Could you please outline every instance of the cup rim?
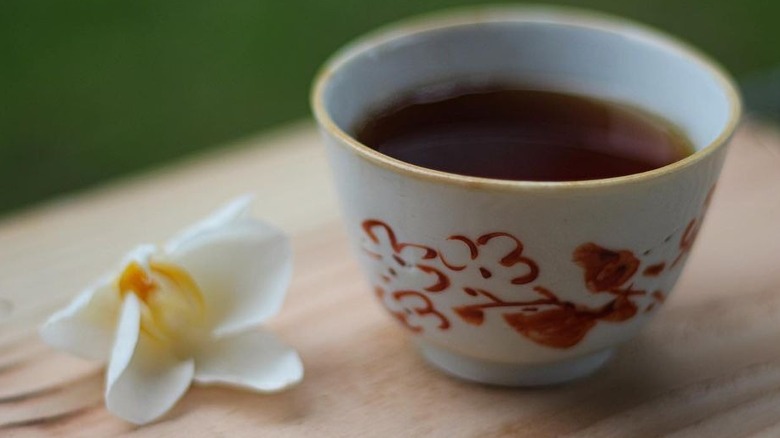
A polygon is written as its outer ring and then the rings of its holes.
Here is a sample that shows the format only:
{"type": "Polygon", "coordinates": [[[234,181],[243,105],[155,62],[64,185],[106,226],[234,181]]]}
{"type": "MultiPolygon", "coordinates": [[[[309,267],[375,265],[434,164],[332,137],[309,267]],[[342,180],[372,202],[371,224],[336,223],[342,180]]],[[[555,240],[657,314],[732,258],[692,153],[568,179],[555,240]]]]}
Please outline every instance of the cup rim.
{"type": "Polygon", "coordinates": [[[688,43],[657,29],[631,20],[608,14],[575,8],[554,6],[490,6],[486,7],[469,7],[421,15],[385,26],[356,39],[339,50],[327,60],[316,75],[310,95],[310,103],[316,120],[322,128],[341,141],[341,146],[348,148],[372,163],[399,174],[438,183],[493,190],[588,189],[643,182],[654,180],[689,167],[709,156],[727,143],[739,124],[742,110],[741,98],[732,78],[720,64],[688,43]],[[588,180],[566,181],[545,181],[507,180],[463,175],[426,168],[390,157],[363,144],[342,129],[334,122],[325,106],[324,92],[330,78],[349,61],[374,47],[390,42],[394,39],[412,34],[461,26],[488,23],[508,23],[513,22],[532,22],[565,25],[601,30],[624,36],[628,35],[655,44],[663,45],[664,49],[676,52],[710,73],[725,93],[729,106],[729,115],[718,135],[705,146],[686,157],[673,163],[648,171],[622,176],[588,180]]]}

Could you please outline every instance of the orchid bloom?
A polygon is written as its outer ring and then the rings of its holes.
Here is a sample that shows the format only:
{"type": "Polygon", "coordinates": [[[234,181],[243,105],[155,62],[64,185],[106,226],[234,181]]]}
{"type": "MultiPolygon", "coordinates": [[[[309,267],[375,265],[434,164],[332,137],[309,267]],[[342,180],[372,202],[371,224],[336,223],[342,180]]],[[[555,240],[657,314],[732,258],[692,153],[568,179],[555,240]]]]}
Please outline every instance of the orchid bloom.
{"type": "Polygon", "coordinates": [[[303,375],[303,366],[297,353],[269,332],[255,327],[279,311],[291,278],[292,256],[289,240],[279,229],[249,217],[251,197],[242,197],[230,203],[201,222],[184,231],[162,246],[141,245],[127,255],[117,270],[101,279],[78,296],[70,305],[52,315],[41,329],[41,336],[50,345],[88,359],[107,361],[105,400],[109,411],[131,423],[144,424],[159,418],[179,400],[193,382],[203,384],[225,384],[262,392],[279,391],[299,382],[303,375]]]}

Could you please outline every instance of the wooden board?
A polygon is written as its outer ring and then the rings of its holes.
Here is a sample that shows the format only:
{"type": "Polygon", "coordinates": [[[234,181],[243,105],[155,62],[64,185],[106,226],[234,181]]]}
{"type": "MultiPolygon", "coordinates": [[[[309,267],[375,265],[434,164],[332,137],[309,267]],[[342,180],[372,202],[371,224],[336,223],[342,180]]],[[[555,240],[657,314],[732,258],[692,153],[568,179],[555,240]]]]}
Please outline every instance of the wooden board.
{"type": "Polygon", "coordinates": [[[432,370],[416,355],[404,333],[379,309],[348,252],[324,158],[314,127],[304,123],[81,195],[62,199],[0,221],[0,297],[14,304],[0,307],[0,342],[0,436],[112,436],[130,432],[135,436],[448,436],[560,436],[634,437],[663,435],[721,437],[780,436],[780,133],[757,123],[747,124],[738,134],[712,208],[684,276],[666,307],[637,340],[622,348],[615,361],[592,378],[559,387],[531,390],[501,389],[460,382],[432,370]],[[137,242],[162,240],[181,226],[193,222],[231,196],[247,191],[258,193],[257,214],[287,229],[294,237],[296,260],[295,280],[282,313],[269,324],[300,351],[307,369],[304,383],[289,392],[266,396],[219,388],[194,388],[164,420],[138,429],[110,415],[102,405],[102,372],[99,366],[55,352],[37,340],[36,326],[137,242]]]}

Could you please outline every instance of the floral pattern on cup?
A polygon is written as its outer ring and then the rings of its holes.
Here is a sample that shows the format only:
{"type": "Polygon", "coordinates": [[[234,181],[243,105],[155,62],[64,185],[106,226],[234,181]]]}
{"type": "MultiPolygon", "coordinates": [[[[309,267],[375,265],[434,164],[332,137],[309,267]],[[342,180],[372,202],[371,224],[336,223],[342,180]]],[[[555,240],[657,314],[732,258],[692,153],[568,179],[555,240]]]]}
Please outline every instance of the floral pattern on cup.
{"type": "Polygon", "coordinates": [[[570,260],[581,269],[584,288],[588,293],[611,296],[606,303],[595,306],[561,298],[559,294],[537,281],[544,268],[528,253],[521,239],[510,233],[500,231],[486,233],[473,238],[462,234],[452,234],[439,249],[419,244],[399,241],[393,227],[378,219],[364,220],[362,226],[365,235],[363,250],[371,261],[376,295],[392,316],[414,333],[432,330],[447,331],[457,322],[477,328],[485,324],[488,318],[497,317],[519,334],[538,345],[559,349],[571,348],[581,342],[593,328],[602,323],[612,324],[626,322],[639,314],[653,312],[665,299],[667,292],[635,288],[638,277],[656,277],[675,268],[688,254],[696,238],[713,193],[714,186],[706,198],[701,213],[682,230],[667,237],[667,241],[679,234],[677,252],[672,260],[652,260],[648,251],[641,253],[628,249],[608,248],[593,242],[586,242],[573,249],[570,260]],[[437,307],[435,296],[453,293],[467,295],[467,303],[444,308],[437,307]],[[481,278],[477,284],[460,284],[458,278],[481,278]],[[507,299],[498,294],[508,290],[518,298],[507,299]],[[470,269],[477,275],[467,275],[470,269]]]}
{"type": "Polygon", "coordinates": [[[447,330],[450,326],[450,320],[438,311],[428,295],[440,293],[450,288],[450,278],[441,270],[433,266],[432,262],[440,256],[436,250],[423,245],[399,242],[393,229],[382,221],[374,220],[365,220],[362,225],[366,238],[363,251],[373,262],[373,276],[379,280],[374,289],[376,295],[390,314],[412,332],[419,333],[427,329],[447,330]]]}
{"type": "Polygon", "coordinates": [[[488,290],[465,288],[466,293],[477,298],[481,298],[480,302],[452,309],[466,322],[478,326],[482,324],[485,318],[485,312],[497,309],[506,323],[525,337],[541,345],[556,348],[568,348],[578,344],[599,321],[616,322],[625,321],[635,316],[639,310],[632,297],[647,295],[644,290],[634,290],[629,282],[635,274],[640,262],[630,251],[623,250],[615,251],[604,248],[592,243],[586,243],[574,250],[574,262],[583,267],[585,272],[584,279],[588,289],[593,293],[608,293],[615,297],[600,307],[590,307],[583,304],[561,299],[555,292],[538,285],[533,287],[534,297],[526,300],[502,300],[488,290]]]}

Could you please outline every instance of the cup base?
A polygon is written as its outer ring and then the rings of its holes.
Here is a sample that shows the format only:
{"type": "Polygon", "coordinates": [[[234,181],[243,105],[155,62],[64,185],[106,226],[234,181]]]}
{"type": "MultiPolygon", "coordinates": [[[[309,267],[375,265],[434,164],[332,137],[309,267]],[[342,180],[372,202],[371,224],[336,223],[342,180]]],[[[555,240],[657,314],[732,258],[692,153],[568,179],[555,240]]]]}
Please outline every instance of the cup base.
{"type": "Polygon", "coordinates": [[[588,355],[549,364],[526,365],[492,362],[461,355],[434,345],[418,340],[418,346],[422,355],[430,364],[446,373],[461,379],[487,384],[504,386],[529,387],[558,384],[590,375],[607,363],[614,353],[612,349],[602,351],[588,355]]]}

